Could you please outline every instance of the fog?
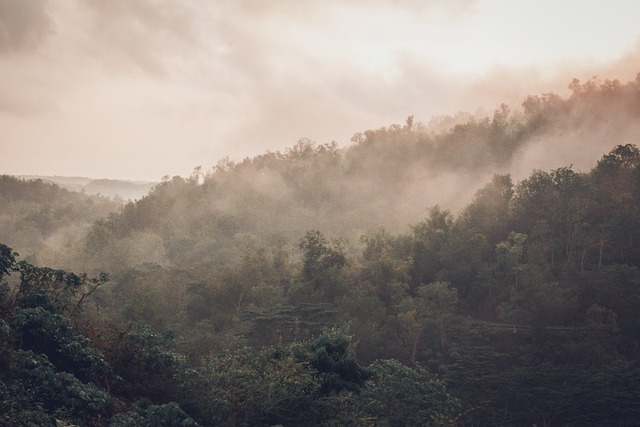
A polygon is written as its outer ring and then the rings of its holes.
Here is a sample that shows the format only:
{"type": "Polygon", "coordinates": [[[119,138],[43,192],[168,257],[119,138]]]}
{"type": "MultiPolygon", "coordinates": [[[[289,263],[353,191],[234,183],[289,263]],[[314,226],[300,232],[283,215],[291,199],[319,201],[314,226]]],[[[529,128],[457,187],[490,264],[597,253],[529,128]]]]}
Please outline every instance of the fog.
{"type": "Polygon", "coordinates": [[[640,119],[640,1],[366,0],[307,2],[288,0],[66,0],[0,0],[0,368],[0,419],[59,425],[496,425],[640,425],[640,329],[640,119]]]}
{"type": "MultiPolygon", "coordinates": [[[[517,108],[527,95],[555,92],[566,96],[568,82],[575,77],[583,81],[593,76],[631,81],[640,67],[640,32],[633,17],[640,16],[640,4],[630,1],[600,2],[538,2],[526,5],[485,0],[415,2],[361,1],[331,1],[313,5],[284,1],[209,2],[198,0],[177,3],[164,0],[63,2],[1,0],[0,7],[0,130],[2,134],[0,168],[1,173],[73,176],[157,181],[164,175],[188,176],[196,165],[210,170],[222,157],[235,160],[293,146],[303,136],[321,144],[335,141],[342,147],[350,146],[353,133],[401,122],[410,115],[427,124],[433,116],[493,110],[503,102],[517,108]]],[[[577,153],[567,148],[567,156],[582,155],[585,168],[607,150],[598,144],[588,151],[582,144],[577,153]]],[[[533,163],[516,165],[526,174],[534,167],[548,167],[534,151],[522,155],[533,163]]]]}

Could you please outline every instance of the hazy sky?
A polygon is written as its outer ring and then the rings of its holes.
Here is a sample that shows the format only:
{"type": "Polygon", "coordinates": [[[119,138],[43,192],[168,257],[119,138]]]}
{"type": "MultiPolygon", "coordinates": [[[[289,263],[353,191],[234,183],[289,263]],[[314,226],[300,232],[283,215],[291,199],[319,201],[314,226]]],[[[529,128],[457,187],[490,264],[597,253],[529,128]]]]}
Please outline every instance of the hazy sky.
{"type": "Polygon", "coordinates": [[[79,176],[158,180],[164,175],[189,175],[196,165],[208,170],[227,155],[233,160],[290,147],[302,136],[323,143],[334,140],[344,147],[355,132],[403,122],[408,114],[425,123],[434,115],[476,110],[479,106],[491,111],[503,100],[517,107],[525,95],[552,91],[564,94],[572,77],[585,80],[594,75],[629,81],[640,71],[640,1],[636,0],[246,0],[0,0],[0,173],[79,176]]]}

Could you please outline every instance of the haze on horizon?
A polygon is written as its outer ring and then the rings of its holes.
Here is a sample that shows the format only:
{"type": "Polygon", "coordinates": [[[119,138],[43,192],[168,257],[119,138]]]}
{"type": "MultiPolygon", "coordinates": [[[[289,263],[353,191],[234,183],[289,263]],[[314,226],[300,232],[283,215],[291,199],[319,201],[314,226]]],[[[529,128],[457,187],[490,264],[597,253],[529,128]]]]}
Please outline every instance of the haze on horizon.
{"type": "MultiPolygon", "coordinates": [[[[292,146],[302,137],[322,143],[334,141],[346,147],[354,133],[404,121],[407,115],[426,123],[433,116],[485,108],[489,112],[503,102],[517,107],[527,95],[551,92],[566,94],[570,79],[609,78],[632,81],[640,69],[640,2],[632,0],[582,1],[431,0],[298,2],[289,0],[204,1],[136,0],[91,1],[0,0],[0,126],[1,142],[0,173],[81,176],[157,181],[164,175],[188,175],[196,165],[208,170],[223,158],[238,159],[292,146]]],[[[594,162],[603,153],[593,152],[594,162]]]]}

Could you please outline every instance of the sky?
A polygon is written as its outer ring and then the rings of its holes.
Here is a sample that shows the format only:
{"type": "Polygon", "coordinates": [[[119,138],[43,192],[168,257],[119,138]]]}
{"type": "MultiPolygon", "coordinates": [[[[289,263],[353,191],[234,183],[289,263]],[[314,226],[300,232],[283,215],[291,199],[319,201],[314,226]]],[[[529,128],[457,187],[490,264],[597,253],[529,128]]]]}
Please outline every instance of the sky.
{"type": "Polygon", "coordinates": [[[409,115],[426,124],[432,117],[481,110],[492,111],[504,102],[517,108],[527,95],[554,92],[566,96],[572,78],[584,81],[593,76],[631,81],[640,70],[640,0],[231,0],[0,0],[0,173],[19,175],[52,175],[158,181],[165,175],[188,176],[197,165],[209,171],[222,159],[237,160],[293,146],[301,138],[348,147],[353,133],[404,122],[409,115]]]}

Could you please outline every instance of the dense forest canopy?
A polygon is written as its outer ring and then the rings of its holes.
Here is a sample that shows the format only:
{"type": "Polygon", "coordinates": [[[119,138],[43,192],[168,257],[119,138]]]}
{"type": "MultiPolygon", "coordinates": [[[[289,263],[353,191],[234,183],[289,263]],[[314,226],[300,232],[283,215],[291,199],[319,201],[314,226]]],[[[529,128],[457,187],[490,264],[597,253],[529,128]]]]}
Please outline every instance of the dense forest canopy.
{"type": "Polygon", "coordinates": [[[552,94],[528,97],[518,113],[503,105],[489,118],[440,119],[427,126],[412,121],[354,135],[353,145],[345,148],[303,140],[284,152],[271,152],[239,162],[222,161],[209,173],[196,169],[191,177],[167,177],[145,197],[114,210],[108,200],[80,197],[52,185],[2,177],[3,217],[9,246],[0,245],[0,426],[20,419],[18,425],[198,425],[637,425],[640,421],[640,316],[640,151],[635,144],[640,124],[640,75],[633,83],[573,81],[568,99],[552,94]],[[539,150],[566,155],[581,137],[585,146],[598,140],[604,154],[588,168],[577,169],[569,162],[554,167],[513,170],[539,150]],[[38,251],[51,232],[88,221],[96,221],[57,255],[44,251],[51,260],[79,271],[102,271],[110,274],[79,275],[43,266],[38,251]],[[20,223],[38,230],[31,245],[36,254],[24,261],[8,246],[26,247],[20,223]],[[74,215],[57,214],[59,206],[83,210],[74,215]],[[102,216],[88,209],[101,201],[102,216]]]}

